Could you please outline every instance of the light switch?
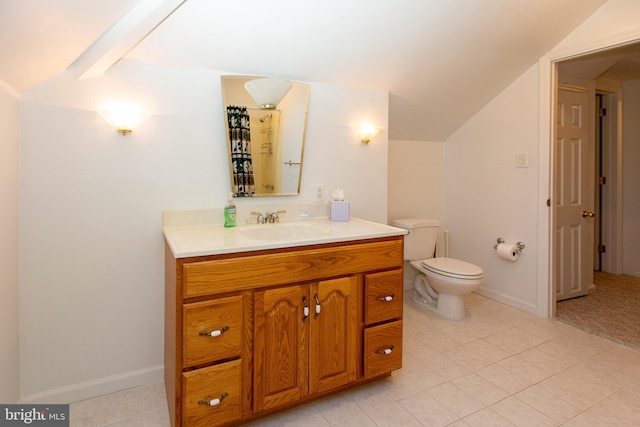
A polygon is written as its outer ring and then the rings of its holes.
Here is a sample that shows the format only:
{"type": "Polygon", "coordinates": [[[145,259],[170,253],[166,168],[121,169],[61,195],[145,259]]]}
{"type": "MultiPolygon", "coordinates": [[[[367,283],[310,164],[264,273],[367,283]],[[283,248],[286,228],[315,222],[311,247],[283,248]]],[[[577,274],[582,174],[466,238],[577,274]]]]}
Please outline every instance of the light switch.
{"type": "Polygon", "coordinates": [[[516,158],[516,167],[519,168],[528,168],[528,153],[526,152],[518,152],[516,158]]]}

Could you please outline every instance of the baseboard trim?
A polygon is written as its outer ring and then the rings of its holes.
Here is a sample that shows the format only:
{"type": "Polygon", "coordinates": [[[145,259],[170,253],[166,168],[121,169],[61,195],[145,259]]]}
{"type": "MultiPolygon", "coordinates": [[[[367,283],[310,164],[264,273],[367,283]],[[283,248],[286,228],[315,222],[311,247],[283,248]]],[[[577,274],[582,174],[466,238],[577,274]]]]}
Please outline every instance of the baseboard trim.
{"type": "Polygon", "coordinates": [[[478,288],[473,292],[480,295],[494,300],[503,303],[507,305],[535,315],[540,316],[538,312],[538,308],[536,305],[519,300],[509,296],[489,289],[483,288],[478,288]]]}
{"type": "Polygon", "coordinates": [[[124,373],[85,382],[70,385],[24,396],[19,403],[34,404],[65,404],[80,401],[128,389],[163,381],[164,377],[164,366],[158,366],[124,373]]]}

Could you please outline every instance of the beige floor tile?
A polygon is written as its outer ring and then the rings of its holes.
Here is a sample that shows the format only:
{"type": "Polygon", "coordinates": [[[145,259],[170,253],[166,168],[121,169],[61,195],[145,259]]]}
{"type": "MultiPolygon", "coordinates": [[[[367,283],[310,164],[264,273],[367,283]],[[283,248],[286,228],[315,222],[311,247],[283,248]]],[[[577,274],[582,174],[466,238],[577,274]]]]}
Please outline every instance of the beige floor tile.
{"type": "Polygon", "coordinates": [[[479,369],[492,363],[492,360],[486,357],[482,353],[474,352],[465,345],[456,347],[445,352],[444,355],[468,369],[468,370],[473,371],[479,369]]]}
{"type": "Polygon", "coordinates": [[[607,398],[595,404],[576,417],[565,424],[568,427],[572,427],[587,426],[591,427],[598,426],[614,426],[618,427],[623,426],[637,426],[640,421],[640,407],[637,402],[640,402],[640,394],[627,388],[612,394],[607,398]]]}
{"type": "Polygon", "coordinates": [[[362,412],[362,411],[355,402],[348,397],[348,393],[343,392],[336,395],[325,398],[313,403],[314,408],[322,415],[329,424],[334,424],[349,419],[362,412]]]}
{"type": "Polygon", "coordinates": [[[519,376],[499,365],[498,363],[487,366],[476,371],[477,374],[500,388],[510,394],[516,393],[524,389],[532,384],[532,382],[519,376]]]}
{"type": "Polygon", "coordinates": [[[538,385],[534,385],[514,395],[515,397],[542,413],[560,424],[570,420],[581,412],[581,410],[558,397],[546,391],[538,385]]]}
{"type": "Polygon", "coordinates": [[[538,384],[543,390],[556,396],[576,407],[582,411],[608,396],[611,392],[606,386],[599,384],[591,379],[582,377],[580,373],[572,372],[565,370],[546,379],[538,384]]]}
{"type": "Polygon", "coordinates": [[[577,362],[563,358],[559,359],[542,351],[536,347],[519,353],[518,356],[524,360],[537,366],[542,369],[550,375],[557,373],[571,366],[577,362]]]}
{"type": "Polygon", "coordinates": [[[334,424],[334,426],[339,427],[377,427],[376,423],[365,413],[361,413],[346,420],[334,424]]]}
{"type": "Polygon", "coordinates": [[[495,346],[484,339],[479,339],[464,345],[463,347],[481,355],[486,358],[492,363],[495,363],[512,355],[510,353],[495,346]]]}
{"type": "Polygon", "coordinates": [[[459,417],[464,417],[483,408],[485,405],[475,396],[451,382],[449,382],[433,387],[426,392],[450,411],[459,417]]]}
{"type": "Polygon", "coordinates": [[[484,339],[497,347],[514,355],[516,354],[544,343],[547,339],[518,328],[513,328],[485,338],[484,339]]]}
{"type": "Polygon", "coordinates": [[[554,421],[525,403],[514,397],[509,397],[491,406],[492,409],[503,417],[507,419],[518,427],[541,427],[548,426],[550,427],[558,425],[554,421]]]}
{"type": "Polygon", "coordinates": [[[414,417],[423,425],[436,427],[437,426],[444,426],[460,418],[444,406],[425,391],[425,392],[418,393],[402,399],[397,402],[401,406],[414,417]]]}
{"type": "Polygon", "coordinates": [[[473,427],[484,427],[488,426],[497,427],[516,427],[516,425],[496,412],[490,408],[485,408],[468,416],[463,419],[466,424],[473,427]]]}
{"type": "Polygon", "coordinates": [[[502,389],[477,374],[472,372],[464,376],[454,379],[451,382],[487,406],[492,404],[507,397],[509,394],[502,389]]]}
{"type": "Polygon", "coordinates": [[[367,415],[374,421],[377,426],[382,427],[395,427],[399,426],[408,427],[422,427],[422,424],[417,420],[401,406],[397,403],[390,403],[390,404],[382,406],[366,411],[367,415]]]}
{"type": "Polygon", "coordinates": [[[529,362],[518,355],[501,360],[495,364],[502,367],[514,374],[526,380],[532,384],[536,383],[552,375],[551,373],[542,368],[541,368],[534,364],[529,362]]]}

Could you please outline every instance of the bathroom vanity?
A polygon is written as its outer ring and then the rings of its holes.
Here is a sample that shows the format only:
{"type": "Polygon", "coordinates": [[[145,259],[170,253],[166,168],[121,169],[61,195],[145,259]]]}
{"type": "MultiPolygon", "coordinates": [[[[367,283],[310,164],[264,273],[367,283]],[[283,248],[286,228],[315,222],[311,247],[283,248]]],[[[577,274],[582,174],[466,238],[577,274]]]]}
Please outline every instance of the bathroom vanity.
{"type": "Polygon", "coordinates": [[[219,225],[163,226],[166,244],[165,301],[165,382],[172,426],[218,426],[235,425],[386,375],[402,366],[403,230],[356,219],[343,223],[331,223],[326,218],[310,221],[274,224],[249,225],[228,229],[219,225]]]}

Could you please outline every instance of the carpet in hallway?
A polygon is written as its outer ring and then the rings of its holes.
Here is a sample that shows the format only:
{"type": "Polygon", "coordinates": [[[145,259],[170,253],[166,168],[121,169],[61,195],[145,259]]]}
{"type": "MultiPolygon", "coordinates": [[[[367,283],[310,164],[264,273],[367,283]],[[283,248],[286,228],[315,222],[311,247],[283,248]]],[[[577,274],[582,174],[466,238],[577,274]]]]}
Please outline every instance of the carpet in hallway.
{"type": "Polygon", "coordinates": [[[626,275],[617,275],[600,272],[594,272],[595,292],[585,296],[558,302],[556,306],[556,314],[557,320],[570,324],[592,333],[635,348],[640,349],[640,278],[626,275]]]}

